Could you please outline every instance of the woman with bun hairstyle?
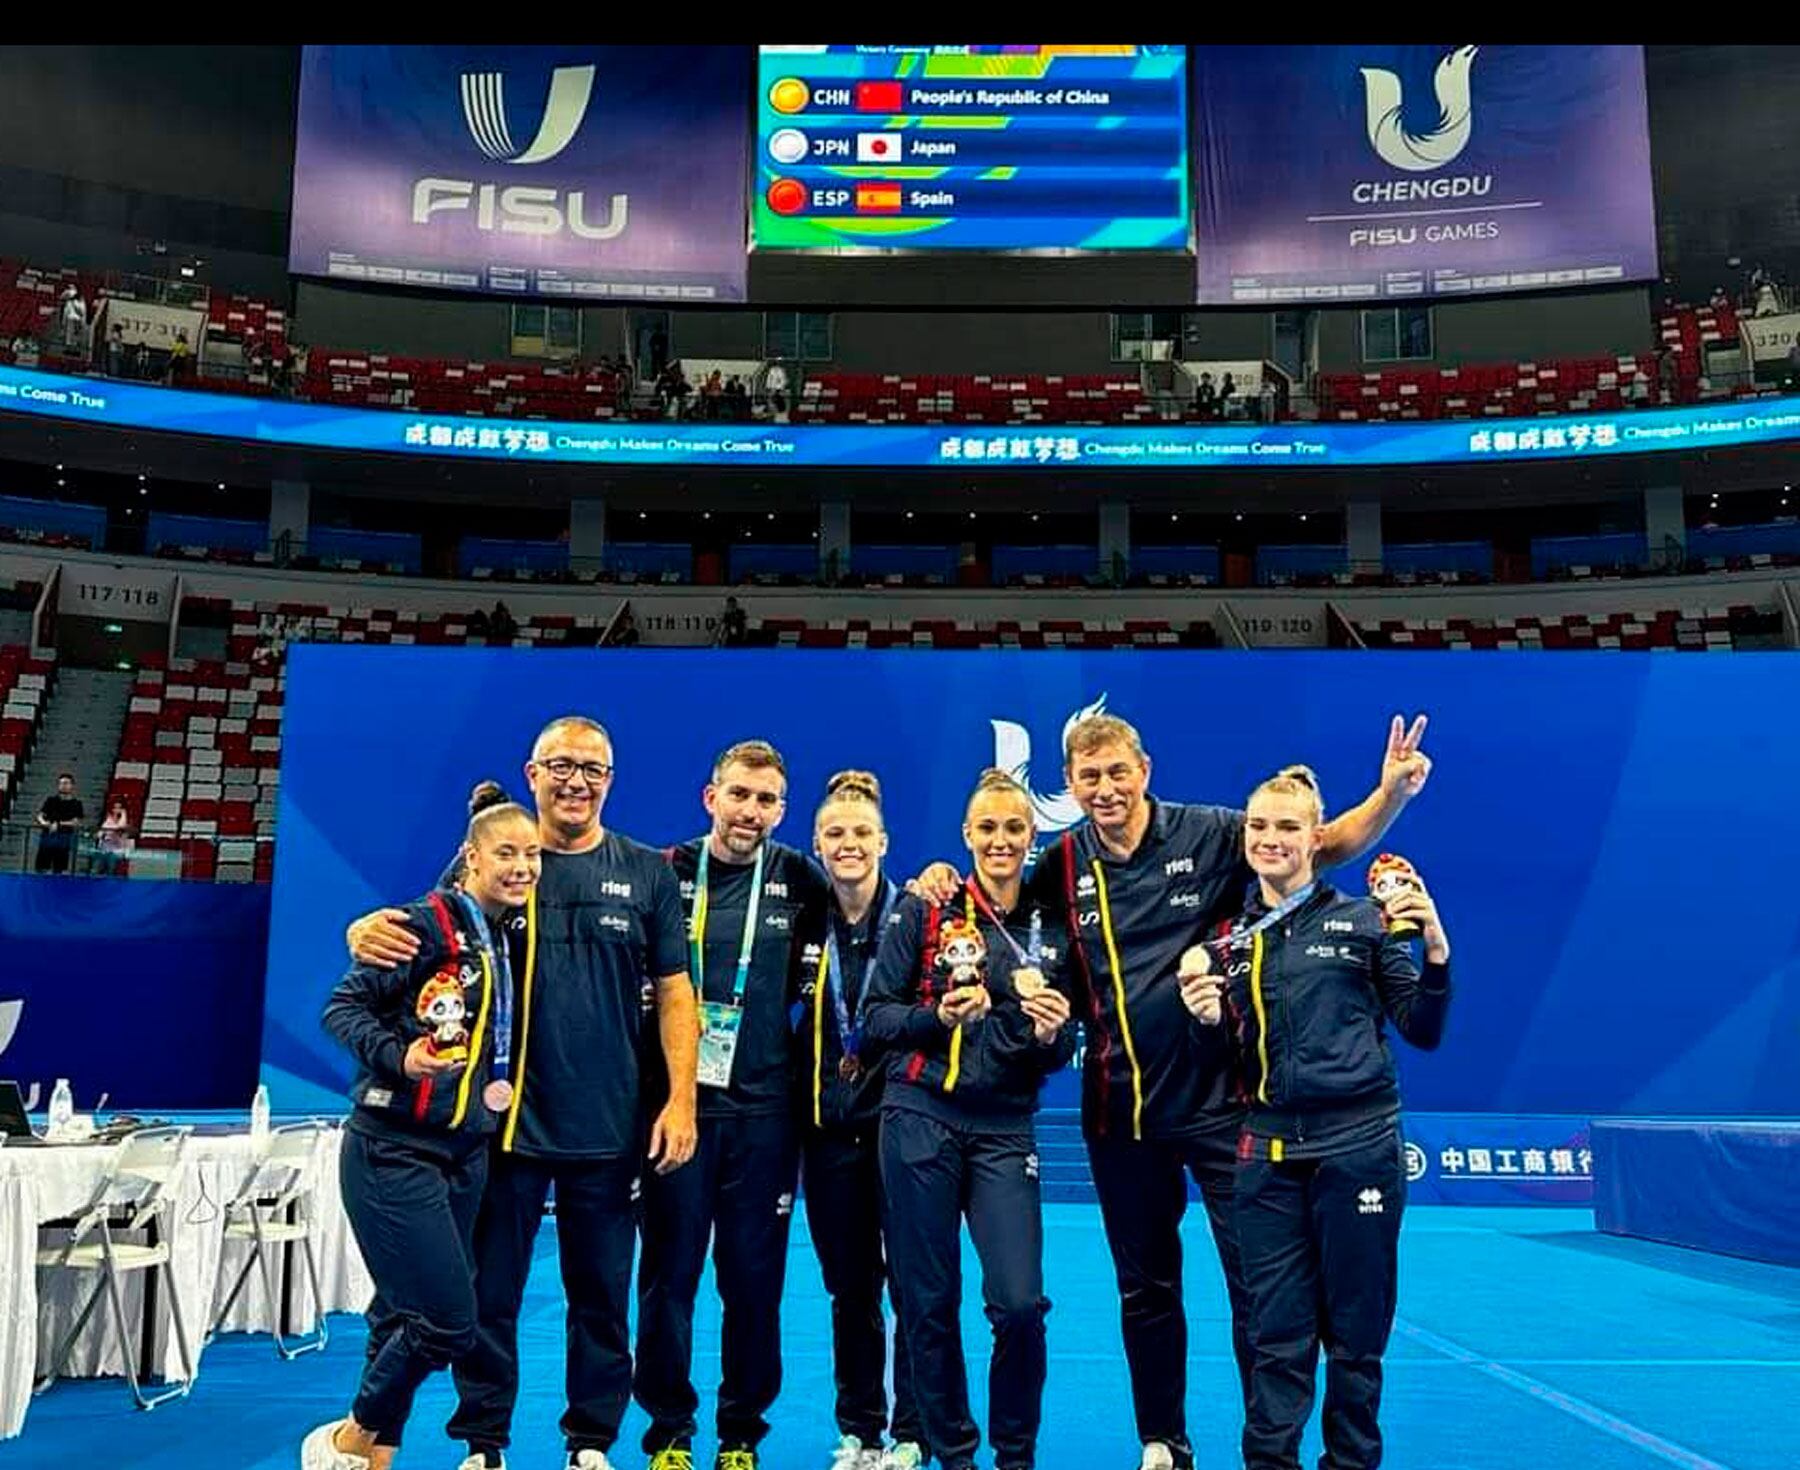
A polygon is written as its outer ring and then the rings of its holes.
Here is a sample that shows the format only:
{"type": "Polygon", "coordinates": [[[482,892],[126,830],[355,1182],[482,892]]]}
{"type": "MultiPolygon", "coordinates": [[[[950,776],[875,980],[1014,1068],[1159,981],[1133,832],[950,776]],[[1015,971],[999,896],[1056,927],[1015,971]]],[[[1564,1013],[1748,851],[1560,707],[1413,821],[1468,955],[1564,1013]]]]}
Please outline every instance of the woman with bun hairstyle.
{"type": "Polygon", "coordinates": [[[488,1144],[510,1102],[514,997],[504,920],[529,900],[542,872],[537,817],[514,803],[483,806],[469,822],[455,878],[405,908],[404,926],[419,942],[413,959],[395,968],[358,964],[336,986],[323,1013],[323,1027],[349,1051],[356,1066],[339,1170],[346,1213],[375,1287],[360,1383],[349,1417],[317,1426],[302,1443],[302,1470],[385,1470],[397,1451],[418,1389],[427,1377],[471,1350],[478,1330],[472,1233],[487,1174],[488,1144]]]}
{"type": "Polygon", "coordinates": [[[980,1434],[971,1416],[961,1338],[961,1223],[964,1216],[983,1270],[982,1295],[995,1340],[989,1375],[989,1427],[997,1470],[1030,1470],[1034,1462],[1046,1368],[1041,1205],[1033,1117],[1044,1078],[1068,1062],[1075,1045],[1063,975],[1054,915],[1023,899],[1022,873],[1036,833],[1029,793],[1009,774],[991,769],[981,776],[966,808],[963,834],[975,871],[946,904],[906,897],[888,922],[863,1001],[861,1041],[866,1065],[878,1059],[887,1073],[881,1108],[880,1164],[887,1209],[887,1238],[927,1449],[946,1470],[972,1470],[980,1434]]]}
{"type": "Polygon", "coordinates": [[[904,1327],[896,1324],[894,1343],[894,1396],[891,1422],[886,1391],[886,1326],[881,1298],[888,1274],[883,1237],[878,1139],[885,1069],[865,1060],[857,1019],[871,962],[902,894],[881,868],[888,847],[878,779],[867,771],[845,770],[831,777],[814,822],[814,849],[831,883],[826,908],[809,923],[805,943],[798,949],[797,1078],[801,1119],[803,1190],[809,1228],[832,1309],[833,1356],[839,1441],[830,1470],[916,1470],[924,1456],[904,1327]],[[891,1424],[893,1445],[882,1448],[891,1424]]]}
{"type": "Polygon", "coordinates": [[[1180,965],[1182,999],[1199,1024],[1228,1024],[1236,1041],[1248,1109],[1239,1142],[1233,1202],[1236,1231],[1251,1308],[1252,1373],[1242,1456],[1247,1470],[1299,1470],[1301,1437],[1312,1407],[1320,1345],[1327,1349],[1323,1463],[1335,1470],[1373,1470],[1382,1460],[1378,1417],[1384,1352],[1396,1309],[1398,1239],[1407,1186],[1396,1070],[1386,1030],[1427,1051],[1441,1042],[1449,998],[1449,941],[1434,902],[1414,875],[1383,903],[1344,894],[1314,875],[1324,814],[1317,780],[1307,767],[1290,765],[1251,793],[1245,817],[1245,858],[1257,877],[1247,910],[1214,940],[1186,952],[1180,965]],[[1422,942],[1424,967],[1414,958],[1413,942],[1422,942]]]}

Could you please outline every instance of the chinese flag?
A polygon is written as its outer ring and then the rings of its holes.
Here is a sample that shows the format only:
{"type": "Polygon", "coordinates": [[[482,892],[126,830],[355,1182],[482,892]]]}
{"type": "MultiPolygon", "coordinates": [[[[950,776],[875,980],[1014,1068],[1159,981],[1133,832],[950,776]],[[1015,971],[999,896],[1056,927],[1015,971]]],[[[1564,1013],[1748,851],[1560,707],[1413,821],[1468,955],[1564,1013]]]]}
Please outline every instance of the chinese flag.
{"type": "Polygon", "coordinates": [[[902,188],[898,183],[860,183],[856,186],[854,203],[857,212],[894,213],[900,212],[902,200],[902,188]]]}
{"type": "Polygon", "coordinates": [[[899,112],[903,107],[903,85],[899,80],[859,82],[855,89],[855,109],[862,112],[899,112]]]}

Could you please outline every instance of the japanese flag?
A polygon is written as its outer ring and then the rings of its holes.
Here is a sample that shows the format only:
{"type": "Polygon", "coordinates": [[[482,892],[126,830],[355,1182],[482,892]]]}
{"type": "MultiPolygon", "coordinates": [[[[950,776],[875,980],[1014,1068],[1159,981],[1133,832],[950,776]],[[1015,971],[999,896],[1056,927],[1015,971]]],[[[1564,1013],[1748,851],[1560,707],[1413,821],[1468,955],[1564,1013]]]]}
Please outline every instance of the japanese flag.
{"type": "Polygon", "coordinates": [[[857,162],[898,162],[903,154],[903,143],[900,134],[896,132],[867,132],[856,134],[857,162]]]}

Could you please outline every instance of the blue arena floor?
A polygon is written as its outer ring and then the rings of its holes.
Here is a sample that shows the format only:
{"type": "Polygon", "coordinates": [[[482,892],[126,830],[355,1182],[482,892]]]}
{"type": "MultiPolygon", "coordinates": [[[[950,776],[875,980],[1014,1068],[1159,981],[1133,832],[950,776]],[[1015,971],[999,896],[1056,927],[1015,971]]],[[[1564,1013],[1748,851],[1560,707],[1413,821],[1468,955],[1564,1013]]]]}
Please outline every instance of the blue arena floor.
{"type": "MultiPolygon", "coordinates": [[[[1800,1464],[1800,1272],[1599,1235],[1580,1211],[1417,1208],[1405,1220],[1400,1322],[1389,1354],[1385,1414],[1388,1470],[1791,1470],[1800,1464]]],[[[301,1432],[347,1405],[363,1347],[360,1319],[339,1317],[328,1351],[282,1365],[264,1338],[225,1338],[208,1351],[194,1395],[146,1415],[132,1411],[122,1381],[63,1382],[33,1404],[23,1438],[0,1443],[0,1466],[130,1465],[135,1470],[186,1470],[195,1465],[294,1470],[301,1432]]],[[[1096,1209],[1086,1205],[1047,1205],[1051,1362],[1039,1463],[1043,1470],[1131,1470],[1136,1460],[1111,1273],[1096,1209]]],[[[802,1219],[796,1221],[785,1317],[786,1384],[762,1458],[770,1470],[823,1470],[834,1441],[827,1308],[802,1219]]],[[[1227,1349],[1223,1293],[1198,1210],[1189,1213],[1190,1421],[1202,1470],[1235,1468],[1238,1413],[1227,1349]]],[[[519,1470],[555,1470],[561,1463],[562,1308],[551,1233],[545,1230],[522,1322],[526,1378],[510,1463],[519,1470]]],[[[453,1397],[446,1377],[427,1385],[399,1464],[454,1466],[461,1452],[440,1434],[453,1397]]],[[[718,1310],[708,1280],[697,1325],[696,1363],[706,1424],[717,1374],[718,1310]]],[[[964,1318],[979,1415],[982,1411],[988,1335],[977,1305],[964,1318]]],[[[642,1417],[633,1412],[613,1460],[636,1470],[642,1417]]],[[[704,1470],[714,1447],[706,1435],[696,1449],[704,1470]]],[[[1305,1452],[1309,1466],[1318,1458],[1316,1429],[1305,1452]]]]}

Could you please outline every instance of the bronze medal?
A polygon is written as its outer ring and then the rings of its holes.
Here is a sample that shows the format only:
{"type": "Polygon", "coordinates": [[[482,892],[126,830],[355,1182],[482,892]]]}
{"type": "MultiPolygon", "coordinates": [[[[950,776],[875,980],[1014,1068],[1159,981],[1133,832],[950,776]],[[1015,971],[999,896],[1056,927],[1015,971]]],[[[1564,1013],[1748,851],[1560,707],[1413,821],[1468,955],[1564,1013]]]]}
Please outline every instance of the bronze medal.
{"type": "Polygon", "coordinates": [[[838,1067],[838,1075],[840,1080],[846,1083],[854,1082],[860,1074],[861,1070],[860,1060],[854,1054],[846,1053],[840,1060],[838,1067]]]}
{"type": "Polygon", "coordinates": [[[514,1094],[512,1085],[506,1080],[489,1081],[483,1092],[483,1101],[489,1110],[498,1113],[510,1108],[514,1094]]]}

